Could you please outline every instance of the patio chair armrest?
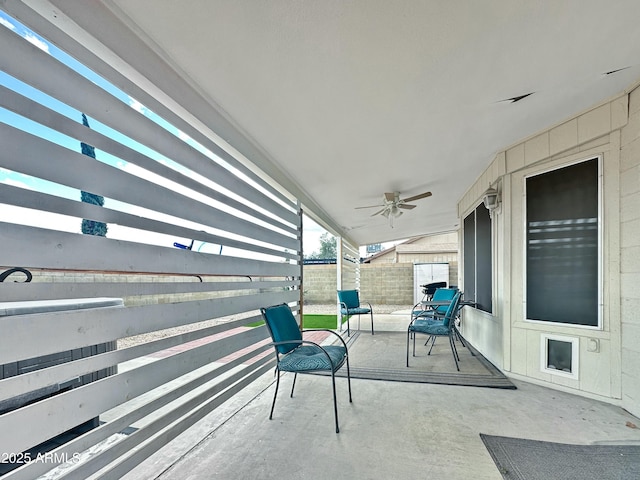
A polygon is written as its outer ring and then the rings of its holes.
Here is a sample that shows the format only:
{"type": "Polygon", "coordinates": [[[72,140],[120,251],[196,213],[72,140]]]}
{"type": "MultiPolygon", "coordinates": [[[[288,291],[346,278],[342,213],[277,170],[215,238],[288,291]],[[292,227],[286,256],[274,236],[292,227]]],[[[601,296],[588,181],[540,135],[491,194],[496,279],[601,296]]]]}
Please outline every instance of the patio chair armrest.
{"type": "Polygon", "coordinates": [[[300,340],[286,340],[288,341],[271,342],[267,345],[272,346],[289,345],[293,344],[298,345],[300,345],[304,342],[300,340]]]}
{"type": "Polygon", "coordinates": [[[290,341],[271,342],[267,345],[271,346],[286,345],[295,344],[299,346],[302,345],[312,345],[316,347],[323,352],[325,356],[330,359],[330,357],[326,351],[322,346],[315,342],[307,340],[288,340],[290,341]]]}

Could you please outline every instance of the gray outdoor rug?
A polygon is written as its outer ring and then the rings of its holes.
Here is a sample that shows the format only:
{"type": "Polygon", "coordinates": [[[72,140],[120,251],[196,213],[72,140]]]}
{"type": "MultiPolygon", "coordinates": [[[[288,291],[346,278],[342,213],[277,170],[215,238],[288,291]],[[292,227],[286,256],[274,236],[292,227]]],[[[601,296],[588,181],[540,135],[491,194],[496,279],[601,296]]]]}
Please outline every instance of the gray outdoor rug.
{"type": "MultiPolygon", "coordinates": [[[[406,368],[406,332],[378,332],[374,335],[362,332],[355,332],[348,340],[351,371],[351,378],[374,380],[482,387],[492,388],[511,389],[517,388],[498,369],[467,343],[467,349],[457,342],[457,346],[460,357],[460,372],[456,370],[452,354],[446,337],[438,339],[431,355],[427,355],[427,347],[423,346],[427,336],[419,338],[416,344],[416,357],[410,356],[410,367],[406,368]]],[[[339,370],[337,376],[346,376],[346,366],[339,370]]]]}
{"type": "Polygon", "coordinates": [[[584,445],[564,444],[480,434],[481,438],[492,457],[504,479],[509,480],[640,480],[640,445],[584,445]]]}

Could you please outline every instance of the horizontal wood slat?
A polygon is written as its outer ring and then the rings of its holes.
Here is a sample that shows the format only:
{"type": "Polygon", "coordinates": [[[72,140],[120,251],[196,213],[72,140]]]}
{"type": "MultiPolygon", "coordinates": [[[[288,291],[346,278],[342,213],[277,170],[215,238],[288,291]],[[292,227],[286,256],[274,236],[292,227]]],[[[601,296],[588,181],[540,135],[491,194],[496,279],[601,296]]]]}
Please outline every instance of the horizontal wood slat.
{"type": "Polygon", "coordinates": [[[145,245],[132,242],[47,230],[0,222],[0,242],[3,246],[0,256],[0,264],[57,270],[100,271],[109,272],[174,274],[179,275],[276,276],[298,276],[299,266],[281,262],[269,262],[246,258],[213,255],[197,252],[145,245]]]}
{"type": "Polygon", "coordinates": [[[0,317],[0,331],[4,333],[0,341],[0,364],[97,344],[144,333],[181,326],[243,312],[257,310],[262,307],[284,302],[296,302],[299,296],[298,290],[279,293],[269,293],[167,304],[150,305],[121,308],[101,308],[4,317],[0,317]]]}
{"type": "Polygon", "coordinates": [[[264,339],[264,332],[254,329],[250,329],[221,342],[215,350],[207,344],[141,366],[133,370],[111,376],[4,414],[0,418],[0,426],[3,431],[14,432],[10,437],[0,435],[0,452],[23,451],[40,443],[43,438],[52,438],[111,409],[181,376],[264,339]],[[25,429],[24,425],[39,425],[38,429],[25,429]],[[54,417],[50,412],[57,412],[54,417]]]}
{"type": "Polygon", "coordinates": [[[256,205],[270,204],[273,209],[282,208],[282,215],[287,215],[286,210],[258,190],[251,188],[237,177],[160,126],[71,69],[7,29],[1,29],[0,34],[0,43],[4,44],[0,52],[0,64],[5,72],[94,118],[117,131],[122,125],[127,125],[126,135],[146,146],[171,159],[180,159],[180,163],[208,178],[218,179],[231,191],[242,192],[242,196],[256,205]],[[11,61],[16,57],[21,58],[20,62],[11,61]],[[41,74],[46,70],[46,75],[41,74]]]}
{"type": "MultiPolygon", "coordinates": [[[[262,319],[260,315],[256,315],[226,323],[171,336],[127,348],[115,350],[38,370],[10,377],[0,380],[0,402],[36,390],[67,381],[76,377],[126,362],[141,357],[231,330],[262,319]]],[[[263,336],[267,337],[266,327],[255,327],[264,329],[263,336]]]]}
{"type": "MultiPolygon", "coordinates": [[[[64,454],[57,458],[71,457],[74,453],[81,452],[94,445],[134,424],[139,420],[181,397],[185,394],[247,362],[268,347],[264,346],[245,354],[230,362],[184,383],[169,389],[162,395],[155,396],[146,400],[135,408],[127,411],[79,437],[75,438],[55,449],[52,453],[64,454]]],[[[30,480],[46,472],[61,462],[34,462],[7,475],[6,480],[30,480]]],[[[259,375],[264,371],[270,369],[275,362],[265,357],[260,361],[252,364],[251,367],[263,366],[253,373],[259,375]]],[[[214,386],[212,391],[216,391],[233,383],[233,377],[227,377],[214,386]]],[[[215,406],[219,405],[231,397],[219,397],[220,401],[215,406]]]]}
{"type": "MultiPolygon", "coordinates": [[[[162,177],[184,186],[260,220],[292,233],[296,233],[296,227],[285,224],[248,206],[246,202],[238,201],[203,184],[131,148],[105,136],[100,133],[47,108],[0,85],[0,106],[25,116],[28,114],[29,118],[48,127],[84,142],[128,162],[139,166],[162,177]]],[[[297,217],[294,212],[282,208],[281,204],[275,204],[274,215],[283,215],[285,220],[293,223],[297,222],[297,217]]],[[[269,203],[263,202],[260,207],[267,208],[274,206],[274,202],[269,203]]]]}
{"type": "Polygon", "coordinates": [[[223,246],[236,248],[268,255],[280,256],[289,259],[298,260],[300,255],[284,250],[279,250],[212,234],[168,223],[142,217],[83,202],[75,201],[47,194],[8,185],[0,184],[0,203],[18,206],[83,218],[89,218],[93,220],[179,237],[184,237],[223,246]]]}
{"type": "MultiPolygon", "coordinates": [[[[215,143],[219,138],[212,140],[210,135],[203,133],[222,122],[226,124],[224,117],[211,109],[202,99],[175,71],[165,70],[162,75],[150,75],[156,81],[160,81],[171,87],[167,91],[176,98],[193,98],[197,100],[189,102],[192,110],[185,114],[183,106],[166,101],[166,96],[160,99],[144,88],[149,85],[141,86],[125,70],[105,62],[104,55],[97,55],[88,49],[83,42],[78,42],[49,22],[49,18],[43,18],[22,2],[8,0],[4,6],[6,12],[14,14],[44,36],[77,59],[81,59],[86,66],[126,92],[163,118],[206,147],[263,189],[286,204],[295,207],[296,202],[289,196],[276,189],[243,163],[239,161],[224,148],[215,143]]],[[[120,28],[117,36],[125,47],[128,54],[135,55],[132,44],[137,42],[137,46],[147,49],[144,54],[138,55],[134,64],[143,70],[154,71],[152,64],[165,64],[155,53],[142,44],[137,36],[125,28],[120,28]]],[[[95,26],[96,4],[74,4],[73,9],[76,14],[89,8],[88,17],[92,26],[95,26]]],[[[245,158],[251,159],[254,153],[260,155],[255,146],[240,137],[239,140],[246,144],[242,150],[245,158]]],[[[105,8],[99,15],[103,17],[111,16],[112,12],[105,8]]],[[[52,1],[61,10],[68,5],[52,1]]]]}
{"type": "Polygon", "coordinates": [[[283,245],[288,248],[296,248],[296,239],[257,224],[249,219],[244,219],[197,201],[159,185],[98,161],[81,153],[73,151],[7,125],[0,123],[0,144],[4,145],[0,152],[0,166],[18,172],[44,179],[80,190],[84,190],[133,205],[142,207],[216,228],[223,226],[223,230],[270,243],[283,245]]]}
{"type": "Polygon", "coordinates": [[[204,277],[201,283],[197,276],[192,276],[193,281],[186,281],[190,277],[184,277],[184,281],[130,282],[115,282],[103,283],[99,281],[82,283],[62,282],[0,283],[0,297],[4,301],[22,301],[98,297],[120,297],[177,294],[190,294],[248,290],[253,291],[260,289],[275,289],[294,288],[300,285],[300,279],[264,281],[238,281],[234,282],[212,281],[210,277],[204,277]]]}

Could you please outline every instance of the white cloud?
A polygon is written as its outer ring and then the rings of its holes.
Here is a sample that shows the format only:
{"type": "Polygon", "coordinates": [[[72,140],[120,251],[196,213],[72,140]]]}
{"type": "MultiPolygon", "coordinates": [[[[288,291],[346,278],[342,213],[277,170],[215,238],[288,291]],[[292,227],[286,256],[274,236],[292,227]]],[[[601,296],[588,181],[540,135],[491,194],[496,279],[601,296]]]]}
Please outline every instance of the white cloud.
{"type": "Polygon", "coordinates": [[[0,18],[0,25],[1,25],[12,30],[15,30],[16,28],[17,27],[6,19],[1,17],[0,18]]]}
{"type": "Polygon", "coordinates": [[[186,142],[192,139],[191,138],[191,137],[185,133],[180,130],[178,130],[178,137],[182,140],[186,142]]]}
{"type": "Polygon", "coordinates": [[[303,246],[304,254],[308,255],[319,252],[321,245],[320,238],[322,234],[327,233],[327,231],[310,218],[304,215],[303,220],[303,246]]]}
{"type": "Polygon", "coordinates": [[[11,178],[7,178],[5,179],[0,181],[0,183],[1,183],[29,190],[34,190],[33,188],[25,183],[15,179],[11,178]]]}
{"type": "Polygon", "coordinates": [[[34,188],[26,183],[20,178],[25,178],[25,176],[5,168],[0,167],[0,183],[17,187],[30,190],[34,190],[34,188]]]}
{"type": "Polygon", "coordinates": [[[142,114],[145,114],[146,108],[143,104],[136,100],[130,97],[129,104],[132,108],[142,114]]]}
{"type": "Polygon", "coordinates": [[[49,45],[45,42],[34,35],[30,33],[26,33],[24,37],[27,41],[44,51],[48,53],[49,53],[49,45]]]}
{"type": "Polygon", "coordinates": [[[42,228],[63,231],[73,233],[81,233],[81,219],[76,218],[63,215],[3,204],[0,204],[0,217],[5,222],[42,228]]]}

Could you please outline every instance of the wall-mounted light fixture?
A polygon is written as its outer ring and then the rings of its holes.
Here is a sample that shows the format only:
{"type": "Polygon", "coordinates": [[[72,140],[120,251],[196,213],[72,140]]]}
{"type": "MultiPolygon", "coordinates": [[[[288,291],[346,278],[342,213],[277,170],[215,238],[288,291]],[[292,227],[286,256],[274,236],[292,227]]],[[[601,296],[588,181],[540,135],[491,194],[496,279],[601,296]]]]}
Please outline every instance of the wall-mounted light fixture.
{"type": "Polygon", "coordinates": [[[501,201],[499,192],[494,188],[490,186],[487,190],[483,195],[483,202],[484,206],[488,209],[491,217],[493,216],[493,212],[499,207],[501,201]]]}

